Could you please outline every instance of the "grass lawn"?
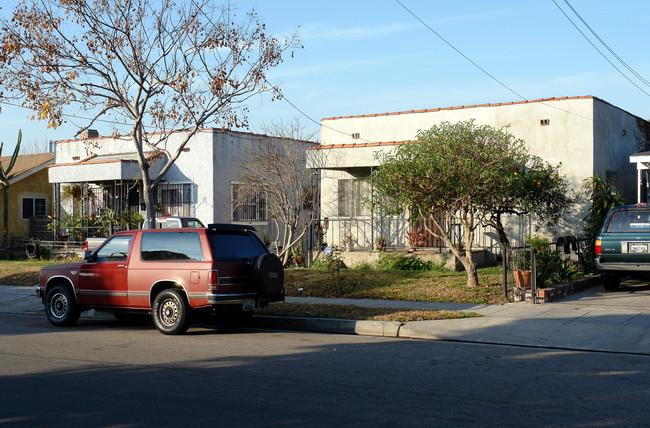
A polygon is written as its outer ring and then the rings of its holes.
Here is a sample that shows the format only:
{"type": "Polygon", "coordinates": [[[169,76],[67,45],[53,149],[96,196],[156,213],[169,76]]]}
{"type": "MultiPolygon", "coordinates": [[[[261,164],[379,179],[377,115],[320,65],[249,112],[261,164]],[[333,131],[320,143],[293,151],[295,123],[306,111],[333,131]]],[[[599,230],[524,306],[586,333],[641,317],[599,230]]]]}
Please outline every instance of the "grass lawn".
{"type": "Polygon", "coordinates": [[[340,286],[337,286],[337,279],[335,273],[325,270],[321,270],[298,268],[285,270],[285,286],[286,294],[292,296],[362,298],[371,299],[449,302],[483,304],[497,304],[505,302],[501,285],[502,271],[500,267],[479,269],[480,287],[470,288],[466,286],[466,276],[465,272],[407,271],[391,271],[344,269],[340,270],[340,286]]]}
{"type": "Polygon", "coordinates": [[[42,266],[54,264],[63,263],[62,261],[22,260],[0,260],[0,285],[28,286],[37,285],[39,280],[39,273],[42,266]]]}

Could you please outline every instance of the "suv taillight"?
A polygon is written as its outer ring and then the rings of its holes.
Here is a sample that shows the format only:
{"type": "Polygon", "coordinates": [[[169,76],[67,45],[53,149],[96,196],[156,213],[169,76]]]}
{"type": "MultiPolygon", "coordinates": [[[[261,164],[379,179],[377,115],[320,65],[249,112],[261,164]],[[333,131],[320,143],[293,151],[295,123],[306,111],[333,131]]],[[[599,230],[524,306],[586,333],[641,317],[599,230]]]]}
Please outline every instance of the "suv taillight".
{"type": "Polygon", "coordinates": [[[595,254],[599,255],[602,254],[602,241],[599,239],[598,238],[595,242],[595,254]]]}
{"type": "Polygon", "coordinates": [[[208,289],[211,290],[217,290],[218,288],[218,271],[216,270],[210,270],[208,276],[208,289]]]}

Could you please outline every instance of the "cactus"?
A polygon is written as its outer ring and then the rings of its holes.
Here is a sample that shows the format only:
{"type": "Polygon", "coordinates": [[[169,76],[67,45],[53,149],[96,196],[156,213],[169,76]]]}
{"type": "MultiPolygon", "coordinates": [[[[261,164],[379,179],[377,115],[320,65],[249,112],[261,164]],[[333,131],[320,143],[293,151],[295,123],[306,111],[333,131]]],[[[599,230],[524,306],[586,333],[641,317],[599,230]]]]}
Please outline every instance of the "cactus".
{"type": "MultiPolygon", "coordinates": [[[[18,139],[14,152],[6,169],[0,164],[0,184],[4,187],[3,222],[3,242],[2,246],[6,248],[8,244],[7,240],[8,238],[8,212],[9,214],[8,205],[8,192],[9,184],[8,175],[15,163],[20,147],[22,139],[22,130],[19,130],[18,139]]],[[[0,157],[2,154],[3,143],[0,142],[0,157]]]]}

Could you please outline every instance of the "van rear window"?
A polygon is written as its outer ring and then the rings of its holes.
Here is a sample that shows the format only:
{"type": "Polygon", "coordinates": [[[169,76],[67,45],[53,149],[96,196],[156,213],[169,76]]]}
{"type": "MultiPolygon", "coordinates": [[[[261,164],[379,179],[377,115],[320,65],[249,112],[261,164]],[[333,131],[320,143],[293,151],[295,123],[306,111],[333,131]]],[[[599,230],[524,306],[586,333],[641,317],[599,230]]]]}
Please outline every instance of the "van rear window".
{"type": "Polygon", "coordinates": [[[617,233],[633,232],[650,233],[650,211],[618,211],[613,213],[611,218],[607,227],[607,232],[617,233]]]}
{"type": "Polygon", "coordinates": [[[250,260],[259,255],[267,253],[266,249],[256,236],[249,234],[221,232],[219,233],[209,233],[209,238],[214,260],[250,260]]]}

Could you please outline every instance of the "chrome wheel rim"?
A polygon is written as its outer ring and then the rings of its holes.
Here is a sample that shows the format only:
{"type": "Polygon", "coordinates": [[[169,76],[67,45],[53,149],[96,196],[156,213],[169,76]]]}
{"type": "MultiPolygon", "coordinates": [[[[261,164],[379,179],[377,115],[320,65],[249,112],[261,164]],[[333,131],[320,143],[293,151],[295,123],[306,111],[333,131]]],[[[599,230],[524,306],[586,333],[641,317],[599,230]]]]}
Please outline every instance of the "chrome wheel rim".
{"type": "Polygon", "coordinates": [[[50,304],[50,312],[53,317],[57,319],[60,319],[64,317],[68,311],[68,300],[66,296],[62,293],[56,293],[52,298],[50,304]]]}
{"type": "Polygon", "coordinates": [[[159,311],[160,317],[159,317],[162,323],[167,326],[172,326],[178,321],[179,315],[179,308],[178,303],[174,300],[165,300],[160,307],[159,311]]]}

